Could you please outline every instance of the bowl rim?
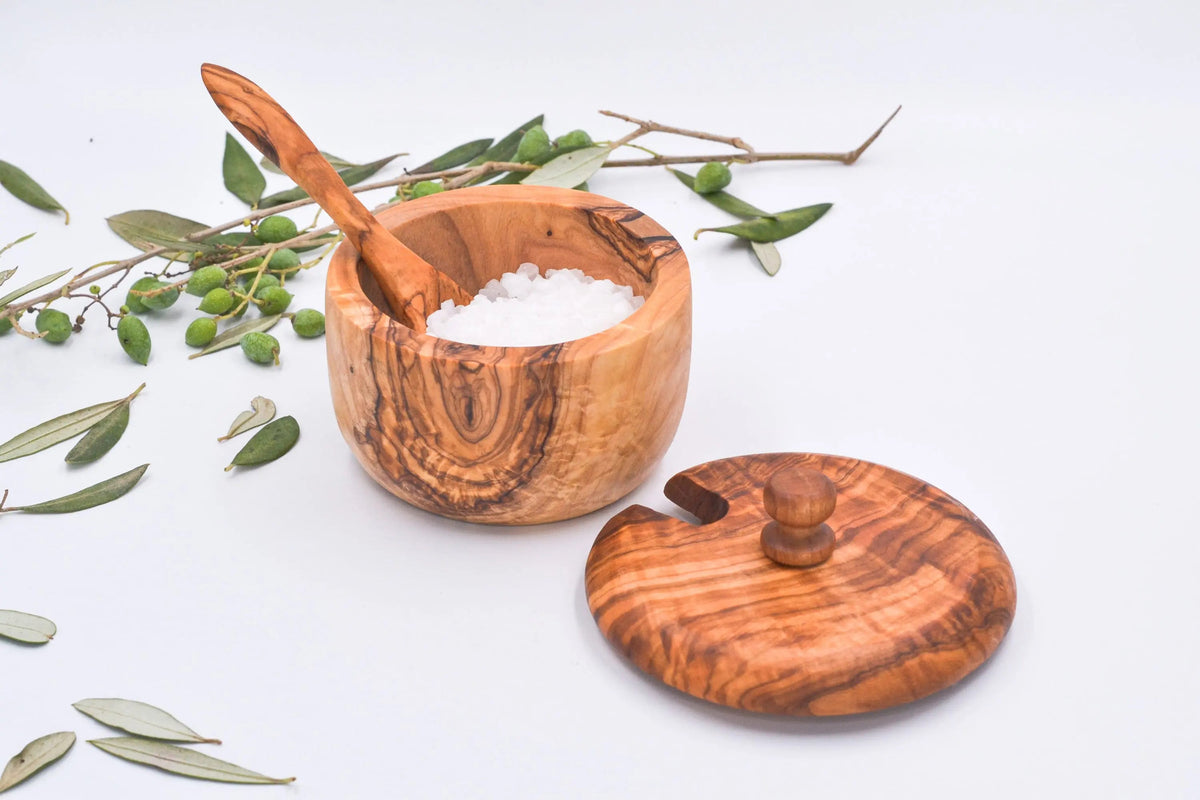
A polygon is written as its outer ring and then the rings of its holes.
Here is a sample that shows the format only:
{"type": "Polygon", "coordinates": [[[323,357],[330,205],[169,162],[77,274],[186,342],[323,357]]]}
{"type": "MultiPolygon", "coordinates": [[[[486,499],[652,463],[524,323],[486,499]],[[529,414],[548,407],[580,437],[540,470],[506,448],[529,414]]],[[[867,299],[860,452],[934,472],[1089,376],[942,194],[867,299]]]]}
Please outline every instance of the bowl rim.
{"type": "Polygon", "coordinates": [[[556,205],[586,209],[607,209],[637,213],[656,242],[661,242],[674,249],[661,256],[655,289],[638,309],[616,325],[582,338],[549,344],[500,346],[463,343],[416,332],[387,313],[368,298],[359,281],[360,258],[348,240],[339,244],[330,258],[326,282],[326,315],[336,308],[340,316],[361,330],[370,331],[373,337],[388,340],[392,346],[426,350],[440,344],[443,355],[449,346],[458,358],[477,358],[489,360],[503,354],[515,356],[534,356],[543,354],[547,349],[582,344],[595,353],[629,345],[645,338],[690,306],[690,272],[686,255],[678,241],[653,218],[625,203],[605,196],[577,190],[542,186],[500,185],[462,188],[396,204],[380,211],[376,217],[390,230],[402,222],[459,207],[513,202],[556,205]]]}

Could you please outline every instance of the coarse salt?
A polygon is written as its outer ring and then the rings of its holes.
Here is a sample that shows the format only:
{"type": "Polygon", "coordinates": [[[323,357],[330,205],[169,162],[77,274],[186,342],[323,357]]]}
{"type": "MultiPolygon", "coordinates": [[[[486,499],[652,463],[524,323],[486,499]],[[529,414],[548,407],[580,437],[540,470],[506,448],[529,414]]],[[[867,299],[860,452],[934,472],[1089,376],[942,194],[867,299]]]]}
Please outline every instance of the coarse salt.
{"type": "Polygon", "coordinates": [[[597,280],[576,269],[549,269],[543,277],[537,265],[525,262],[515,271],[488,282],[467,306],[457,306],[449,299],[427,318],[427,334],[468,344],[499,346],[535,346],[563,342],[584,337],[612,327],[638,309],[645,302],[643,297],[635,295],[630,287],[618,285],[607,279],[597,280]]]}

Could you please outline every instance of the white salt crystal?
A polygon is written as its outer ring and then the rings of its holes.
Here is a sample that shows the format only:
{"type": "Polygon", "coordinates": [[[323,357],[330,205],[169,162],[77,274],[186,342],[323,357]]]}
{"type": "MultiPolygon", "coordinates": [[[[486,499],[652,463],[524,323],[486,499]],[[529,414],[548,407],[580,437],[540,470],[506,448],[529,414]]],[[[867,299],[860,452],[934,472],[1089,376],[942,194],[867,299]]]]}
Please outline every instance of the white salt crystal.
{"type": "Polygon", "coordinates": [[[500,346],[531,346],[556,343],[584,337],[611,327],[627,317],[644,303],[644,297],[634,295],[631,287],[616,285],[609,279],[595,280],[578,269],[549,269],[543,277],[536,265],[526,262],[513,271],[487,283],[467,306],[456,306],[448,300],[427,319],[427,331],[430,335],[465,343],[500,346]]]}

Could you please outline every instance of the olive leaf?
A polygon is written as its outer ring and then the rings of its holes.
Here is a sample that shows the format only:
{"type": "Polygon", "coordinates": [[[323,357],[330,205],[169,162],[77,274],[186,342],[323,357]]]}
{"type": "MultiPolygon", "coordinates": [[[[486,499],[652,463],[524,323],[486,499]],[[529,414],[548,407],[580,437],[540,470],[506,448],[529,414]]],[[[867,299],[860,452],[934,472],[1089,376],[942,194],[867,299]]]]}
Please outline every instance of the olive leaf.
{"type": "Polygon", "coordinates": [[[122,402],[106,416],[94,425],[73,447],[64,458],[65,462],[74,464],[89,463],[98,459],[110,450],[118,441],[127,427],[130,415],[128,402],[122,402]]]}
{"type": "Polygon", "coordinates": [[[11,193],[16,198],[27,204],[40,209],[49,211],[62,210],[65,216],[65,223],[69,224],[70,216],[66,209],[27,174],[19,168],[8,162],[0,160],[0,185],[11,193]]]}
{"type": "Polygon", "coordinates": [[[27,513],[42,514],[70,513],[107,503],[124,495],[134,487],[150,464],[144,464],[139,467],[66,496],[32,505],[0,508],[4,512],[19,511],[27,513]]]}
{"type": "Polygon", "coordinates": [[[266,186],[266,180],[252,158],[237,140],[231,134],[226,133],[222,170],[225,187],[237,197],[250,206],[254,206],[261,198],[266,186]]]}
{"type": "MultiPolygon", "coordinates": [[[[746,219],[758,217],[772,217],[770,213],[762,210],[722,190],[706,193],[695,192],[696,194],[718,208],[736,216],[746,219]]],[[[677,169],[669,169],[685,186],[694,191],[694,177],[677,169]]]]}
{"type": "Polygon", "coordinates": [[[72,704],[75,709],[105,725],[139,736],[160,740],[183,742],[221,744],[220,740],[203,737],[167,712],[146,703],[116,698],[90,698],[72,704]]]}
{"type": "Polygon", "coordinates": [[[196,358],[237,345],[246,334],[253,332],[265,332],[271,329],[282,318],[282,314],[274,314],[246,321],[229,328],[214,338],[205,348],[198,352],[188,356],[189,360],[196,358]]]}
{"type": "Polygon", "coordinates": [[[777,213],[769,217],[759,217],[733,225],[710,228],[702,228],[696,231],[693,238],[698,238],[699,233],[709,231],[727,233],[752,241],[761,242],[774,242],[794,235],[802,231],[818,220],[833,206],[829,203],[822,203],[777,213]]]}
{"type": "Polygon", "coordinates": [[[0,445],[0,463],[32,454],[73,437],[87,430],[102,420],[120,404],[130,402],[145,387],[144,382],[128,397],[91,406],[57,417],[27,430],[0,445]]]}
{"type": "MultiPolygon", "coordinates": [[[[356,163],[331,154],[322,150],[320,153],[331,165],[338,169],[348,167],[358,166],[356,163]]],[[[287,174],[282,169],[267,158],[264,157],[260,159],[259,164],[264,170],[281,175],[287,174]]]]}
{"type": "Polygon", "coordinates": [[[768,243],[749,241],[750,247],[766,273],[771,276],[777,274],[781,266],[781,256],[778,250],[773,243],[768,243]]]}
{"type": "Polygon", "coordinates": [[[111,230],[127,242],[143,251],[164,247],[167,251],[164,256],[190,255],[196,252],[212,252],[214,245],[199,241],[190,241],[188,237],[208,229],[203,223],[155,210],[133,210],[106,218],[111,230]]]}
{"type": "MultiPolygon", "coordinates": [[[[397,153],[366,164],[351,166],[338,171],[339,175],[348,186],[352,186],[372,176],[384,166],[402,154],[397,153]]],[[[298,186],[262,198],[259,203],[259,208],[263,209],[306,198],[310,195],[298,186]]]]}
{"type": "Polygon", "coordinates": [[[2,285],[13,276],[16,272],[18,268],[13,268],[6,270],[0,270],[0,285],[2,285]]]}
{"type": "Polygon", "coordinates": [[[57,732],[36,739],[27,745],[9,761],[0,777],[0,793],[10,789],[59,759],[69,751],[77,740],[74,732],[57,732]]]}
{"type": "Polygon", "coordinates": [[[276,405],[269,399],[261,396],[257,396],[251,400],[251,410],[241,412],[235,419],[226,435],[218,438],[218,442],[225,441],[242,433],[270,422],[276,414],[276,405]]]}
{"type": "Polygon", "coordinates": [[[611,151],[611,147],[607,145],[599,145],[572,151],[556,157],[524,177],[519,183],[528,185],[539,185],[572,188],[587,181],[601,167],[611,151]]]}
{"type": "Polygon", "coordinates": [[[50,641],[57,632],[56,625],[50,620],[40,616],[12,610],[0,610],[0,636],[17,641],[30,644],[44,644],[50,641]]]}
{"type": "Polygon", "coordinates": [[[453,168],[471,161],[488,150],[492,143],[493,139],[479,139],[458,146],[410,171],[416,174],[440,171],[453,168]]]}
{"type": "Polygon", "coordinates": [[[0,309],[6,307],[10,302],[57,280],[67,274],[70,270],[66,269],[37,279],[16,289],[0,298],[0,309]]]}
{"type": "MultiPolygon", "coordinates": [[[[36,232],[31,232],[1,247],[0,248],[0,254],[2,254],[11,248],[33,237],[36,232]]],[[[9,277],[16,269],[7,271],[9,277]]],[[[0,283],[3,283],[6,278],[0,278],[0,283]]]]}
{"type": "Polygon", "coordinates": [[[236,466],[251,466],[270,462],[279,458],[292,449],[298,439],[300,432],[298,424],[292,416],[285,416],[270,423],[256,433],[234,457],[232,461],[224,470],[229,471],[236,466]]]}
{"type": "Polygon", "coordinates": [[[204,238],[201,241],[206,244],[221,246],[244,248],[253,248],[263,244],[251,231],[241,231],[243,232],[224,233],[216,234],[204,238]]]}
{"type": "Polygon", "coordinates": [[[129,761],[146,765],[179,775],[213,781],[248,784],[285,784],[294,782],[296,778],[272,778],[187,748],[160,742],[141,739],[134,737],[116,737],[88,741],[93,745],[107,753],[129,761]]]}

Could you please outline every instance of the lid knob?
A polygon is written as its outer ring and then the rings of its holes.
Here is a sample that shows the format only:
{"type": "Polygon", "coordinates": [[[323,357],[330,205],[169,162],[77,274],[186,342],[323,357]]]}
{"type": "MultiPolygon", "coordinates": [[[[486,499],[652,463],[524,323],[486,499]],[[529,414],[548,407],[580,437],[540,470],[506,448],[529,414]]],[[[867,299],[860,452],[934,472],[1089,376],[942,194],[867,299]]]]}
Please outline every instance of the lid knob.
{"type": "Polygon", "coordinates": [[[806,468],[791,468],[778,471],[767,481],[763,493],[764,507],[773,520],[764,527],[761,534],[761,545],[766,556],[781,564],[791,566],[812,566],[826,561],[833,553],[835,541],[833,531],[825,522],[834,511],[836,504],[836,489],[833,483],[819,471],[806,468]]]}

